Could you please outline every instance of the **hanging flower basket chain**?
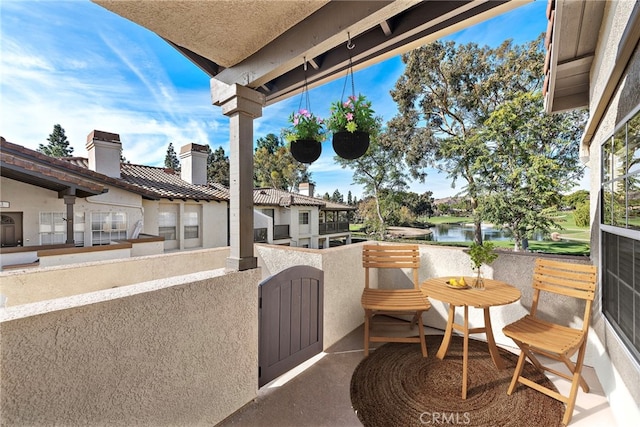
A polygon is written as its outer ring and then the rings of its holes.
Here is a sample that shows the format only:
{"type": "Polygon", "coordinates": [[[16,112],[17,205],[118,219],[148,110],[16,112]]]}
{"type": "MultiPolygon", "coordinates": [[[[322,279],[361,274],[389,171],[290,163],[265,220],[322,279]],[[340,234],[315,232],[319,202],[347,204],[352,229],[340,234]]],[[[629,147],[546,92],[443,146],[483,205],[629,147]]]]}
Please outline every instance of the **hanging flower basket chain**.
{"type": "Polygon", "coordinates": [[[290,151],[294,159],[302,163],[311,163],[319,158],[322,150],[321,143],[327,138],[324,120],[310,112],[308,88],[307,86],[306,73],[307,66],[305,57],[304,65],[305,75],[305,80],[300,102],[299,110],[290,114],[289,121],[293,126],[282,130],[283,138],[290,144],[290,151]],[[302,100],[306,99],[306,108],[302,109],[302,100]]]}
{"type": "MultiPolygon", "coordinates": [[[[366,153],[370,142],[370,133],[376,129],[377,123],[371,104],[364,95],[360,94],[356,97],[351,56],[349,52],[349,67],[343,89],[343,98],[347,82],[350,77],[352,93],[346,100],[335,101],[330,108],[330,116],[327,122],[327,129],[333,133],[333,146],[337,155],[348,160],[357,159],[366,153]]],[[[347,50],[351,50],[355,47],[348,34],[347,50]]]]}

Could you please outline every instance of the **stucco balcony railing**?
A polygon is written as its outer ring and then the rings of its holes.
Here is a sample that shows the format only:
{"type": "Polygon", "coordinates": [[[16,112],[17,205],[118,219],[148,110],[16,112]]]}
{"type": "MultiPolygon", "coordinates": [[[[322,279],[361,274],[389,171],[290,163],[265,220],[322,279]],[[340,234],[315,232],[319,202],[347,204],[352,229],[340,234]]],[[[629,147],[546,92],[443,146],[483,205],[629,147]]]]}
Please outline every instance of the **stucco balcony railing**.
{"type": "MultiPolygon", "coordinates": [[[[355,267],[361,265],[362,245],[358,243],[319,250],[272,245],[257,244],[254,251],[260,268],[239,272],[226,272],[223,265],[230,252],[227,248],[148,256],[119,260],[0,273],[0,293],[7,295],[7,307],[0,311],[0,332],[2,348],[0,392],[13,398],[3,401],[0,423],[10,425],[59,423],[68,424],[200,424],[205,418],[208,425],[217,424],[256,398],[258,391],[258,285],[263,279],[295,265],[324,266],[324,295],[323,344],[325,350],[362,325],[361,293],[364,282],[364,269],[355,267]],[[104,405],[77,405],[94,395],[118,396],[115,401],[106,400],[104,405]],[[25,345],[24,337],[29,337],[29,345],[25,345]]],[[[531,301],[529,293],[536,254],[505,253],[494,262],[488,276],[505,281],[523,291],[523,298],[516,303],[491,309],[495,341],[502,345],[513,345],[501,332],[502,327],[527,313],[531,301]]],[[[437,276],[472,275],[471,262],[463,248],[420,245],[420,281],[437,276]]],[[[447,324],[447,307],[435,301],[423,318],[425,325],[442,330],[447,324]]],[[[565,320],[576,307],[565,307],[561,301],[549,301],[545,307],[565,320]]],[[[483,325],[482,310],[470,316],[470,326],[483,325]]],[[[600,352],[588,348],[586,364],[591,365],[600,352]]],[[[585,258],[571,257],[576,262],[590,262],[585,258]]],[[[380,282],[389,278],[377,275],[380,282]]]]}

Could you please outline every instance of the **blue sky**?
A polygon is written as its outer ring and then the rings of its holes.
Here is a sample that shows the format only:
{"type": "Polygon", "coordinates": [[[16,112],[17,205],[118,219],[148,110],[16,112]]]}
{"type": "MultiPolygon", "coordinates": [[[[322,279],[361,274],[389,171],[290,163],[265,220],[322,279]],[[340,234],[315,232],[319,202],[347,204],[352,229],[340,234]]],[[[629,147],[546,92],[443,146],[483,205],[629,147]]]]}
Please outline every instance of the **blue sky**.
{"type": "MultiPolygon", "coordinates": [[[[125,158],[135,164],[162,166],[169,141],[178,149],[188,143],[208,144],[214,149],[222,146],[228,156],[229,138],[228,119],[211,102],[208,76],[155,34],[86,0],[58,1],[0,0],[0,96],[1,102],[0,134],[9,141],[33,149],[44,143],[56,123],[64,128],[77,156],[86,156],[86,137],[94,129],[120,134],[125,158]]],[[[518,45],[534,39],[546,29],[546,1],[539,0],[447,37],[459,43],[475,42],[481,45],[496,46],[509,37],[518,45]]],[[[404,70],[400,58],[395,57],[354,74],[356,91],[365,93],[378,114],[388,121],[396,112],[395,104],[388,93],[404,70]]],[[[310,166],[317,193],[333,193],[336,188],[346,196],[349,190],[358,198],[362,197],[361,187],[352,184],[352,172],[334,163],[331,143],[324,143],[322,157],[310,166]]],[[[254,139],[270,133],[280,134],[291,112],[299,108],[300,95],[264,108],[262,118],[255,121],[254,139]]],[[[310,109],[322,117],[327,117],[330,102],[341,97],[344,82],[343,78],[310,91],[310,109]]],[[[429,190],[438,198],[454,195],[461,188],[453,189],[444,175],[431,171],[425,183],[413,183],[410,190],[419,193],[429,190]]]]}

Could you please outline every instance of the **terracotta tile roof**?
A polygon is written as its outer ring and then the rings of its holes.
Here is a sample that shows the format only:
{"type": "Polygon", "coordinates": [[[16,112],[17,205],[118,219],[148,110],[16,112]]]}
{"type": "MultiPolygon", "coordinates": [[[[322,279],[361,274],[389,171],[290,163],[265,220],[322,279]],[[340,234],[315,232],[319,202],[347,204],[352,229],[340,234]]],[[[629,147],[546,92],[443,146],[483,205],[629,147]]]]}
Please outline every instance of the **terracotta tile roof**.
{"type": "MultiPolygon", "coordinates": [[[[19,153],[20,160],[23,168],[28,171],[47,173],[59,180],[64,180],[70,184],[83,184],[92,188],[99,194],[105,190],[104,184],[130,191],[150,199],[158,199],[162,198],[207,201],[230,201],[229,189],[221,184],[195,185],[182,180],[179,174],[170,169],[126,163],[121,163],[121,178],[113,178],[93,171],[88,168],[88,159],[81,157],[54,158],[9,142],[2,138],[2,162],[19,162],[10,158],[10,151],[19,153]],[[95,181],[86,181],[90,177],[95,181]]],[[[304,195],[271,188],[254,189],[254,206],[315,206],[327,210],[356,210],[353,206],[328,201],[304,195]]]]}
{"type": "Polygon", "coordinates": [[[351,206],[346,204],[333,202],[327,200],[323,200],[325,203],[325,210],[357,210],[356,206],[351,206]]]}
{"type": "Polygon", "coordinates": [[[293,205],[298,206],[317,206],[321,209],[338,210],[355,210],[355,207],[349,206],[344,204],[336,203],[308,196],[296,193],[292,193],[282,190],[270,188],[260,188],[254,190],[254,205],[265,206],[289,206],[293,205]]]}
{"type": "Polygon", "coordinates": [[[105,185],[111,185],[124,188],[130,191],[134,191],[144,196],[153,198],[151,195],[125,183],[102,174],[89,170],[73,161],[69,161],[65,158],[55,158],[13,143],[9,142],[4,138],[0,138],[0,143],[2,159],[2,175],[7,177],[55,191],[62,191],[72,187],[80,190],[77,196],[86,197],[107,191],[105,185]]]}
{"type": "Polygon", "coordinates": [[[180,175],[172,170],[163,168],[129,164],[124,162],[121,166],[121,175],[122,179],[131,184],[155,193],[161,197],[165,198],[186,199],[217,201],[229,201],[229,193],[216,186],[191,184],[181,179],[180,175]]]}
{"type": "MultiPolygon", "coordinates": [[[[158,198],[212,201],[229,201],[229,193],[224,187],[218,186],[199,185],[191,184],[181,179],[180,174],[171,169],[167,168],[121,163],[121,181],[129,185],[153,194],[158,198]]],[[[73,164],[88,168],[88,159],[79,157],[67,158],[73,164]]]]}

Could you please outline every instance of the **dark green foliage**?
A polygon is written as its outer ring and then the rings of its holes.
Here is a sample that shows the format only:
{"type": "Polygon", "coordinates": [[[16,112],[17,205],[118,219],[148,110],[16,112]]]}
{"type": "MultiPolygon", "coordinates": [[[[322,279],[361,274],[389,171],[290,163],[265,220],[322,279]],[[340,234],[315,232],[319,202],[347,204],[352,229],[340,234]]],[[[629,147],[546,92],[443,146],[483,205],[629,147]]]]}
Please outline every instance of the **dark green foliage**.
{"type": "Polygon", "coordinates": [[[588,190],[579,190],[575,192],[562,197],[562,207],[568,208],[575,209],[580,205],[586,202],[589,203],[590,193],[588,190]]]}
{"type": "Polygon", "coordinates": [[[574,213],[574,218],[576,226],[581,227],[589,227],[590,223],[590,206],[588,201],[580,204],[575,208],[574,213]]]}
{"type": "MultiPolygon", "coordinates": [[[[459,178],[466,182],[464,193],[471,201],[472,210],[477,208],[480,192],[476,183],[478,171],[474,168],[477,158],[488,155],[488,148],[484,140],[477,137],[485,122],[496,108],[521,94],[541,89],[543,74],[544,54],[541,35],[537,40],[521,46],[513,45],[511,41],[506,41],[497,48],[481,47],[476,44],[457,45],[453,42],[434,42],[403,55],[406,68],[391,94],[398,106],[399,114],[388,123],[392,144],[398,152],[403,154],[414,178],[425,180],[425,168],[434,167],[444,172],[454,185],[459,178]]],[[[481,242],[480,224],[481,219],[475,211],[476,236],[475,241],[481,242]]]]}
{"type": "Polygon", "coordinates": [[[168,146],[165,158],[164,164],[165,168],[172,169],[176,171],[180,171],[180,163],[172,143],[170,142],[168,146]]]}
{"type": "Polygon", "coordinates": [[[209,146],[207,146],[208,150],[207,167],[207,181],[211,183],[218,183],[228,187],[229,183],[230,165],[228,156],[225,155],[225,151],[221,146],[213,152],[209,146]]]}
{"type": "Polygon", "coordinates": [[[48,156],[61,158],[62,157],[70,157],[73,152],[73,146],[72,148],[65,134],[65,131],[59,123],[53,126],[53,131],[46,140],[50,142],[46,145],[40,144],[37,151],[42,153],[48,156]]]}
{"type": "Polygon", "coordinates": [[[569,189],[582,176],[583,167],[579,159],[579,142],[586,115],[582,112],[548,115],[543,112],[543,102],[541,92],[524,94],[504,103],[491,114],[485,123],[485,127],[478,134],[478,139],[485,141],[487,149],[486,154],[479,156],[471,168],[475,171],[477,191],[481,196],[479,208],[482,218],[489,222],[502,225],[513,233],[516,251],[520,248],[522,239],[530,237],[534,231],[549,233],[551,228],[560,228],[555,212],[561,198],[560,193],[569,189]]]}
{"type": "Polygon", "coordinates": [[[257,187],[267,187],[290,191],[298,187],[301,182],[311,182],[311,174],[308,170],[308,165],[297,162],[292,156],[288,147],[281,138],[274,134],[269,134],[264,137],[260,138],[256,141],[256,146],[254,154],[254,185],[257,187]]]}

